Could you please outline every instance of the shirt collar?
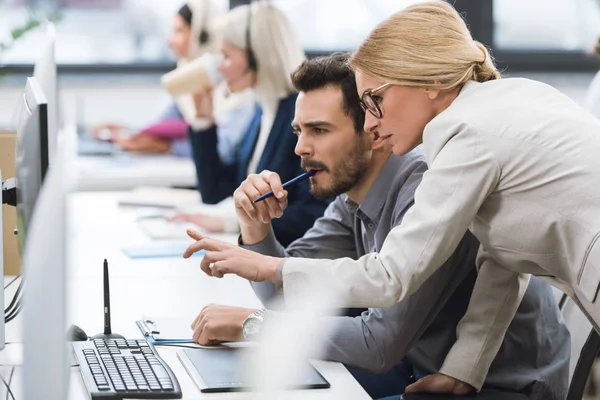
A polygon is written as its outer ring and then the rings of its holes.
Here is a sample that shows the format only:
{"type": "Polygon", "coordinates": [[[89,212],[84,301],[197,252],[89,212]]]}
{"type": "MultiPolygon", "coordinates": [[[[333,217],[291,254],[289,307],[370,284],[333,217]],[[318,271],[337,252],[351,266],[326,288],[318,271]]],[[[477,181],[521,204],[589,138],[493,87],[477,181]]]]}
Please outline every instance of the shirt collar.
{"type": "Polygon", "coordinates": [[[378,224],[380,219],[382,209],[387,199],[390,187],[402,164],[403,157],[396,156],[392,154],[388,159],[386,163],[373,183],[363,201],[359,206],[346,196],[346,204],[351,212],[358,215],[363,214],[373,223],[378,224]]]}

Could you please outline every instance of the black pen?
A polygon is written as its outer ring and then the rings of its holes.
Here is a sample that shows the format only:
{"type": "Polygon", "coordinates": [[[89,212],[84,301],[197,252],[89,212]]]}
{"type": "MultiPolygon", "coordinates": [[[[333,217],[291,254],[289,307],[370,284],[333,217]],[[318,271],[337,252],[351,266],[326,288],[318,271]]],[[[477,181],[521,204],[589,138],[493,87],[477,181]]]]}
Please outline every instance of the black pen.
{"type": "MultiPolygon", "coordinates": [[[[290,180],[282,185],[284,189],[291,185],[305,180],[315,175],[320,170],[310,170],[290,180]]],[[[269,191],[269,192],[262,195],[253,201],[253,203],[256,203],[270,197],[274,195],[273,191],[269,191]]]]}

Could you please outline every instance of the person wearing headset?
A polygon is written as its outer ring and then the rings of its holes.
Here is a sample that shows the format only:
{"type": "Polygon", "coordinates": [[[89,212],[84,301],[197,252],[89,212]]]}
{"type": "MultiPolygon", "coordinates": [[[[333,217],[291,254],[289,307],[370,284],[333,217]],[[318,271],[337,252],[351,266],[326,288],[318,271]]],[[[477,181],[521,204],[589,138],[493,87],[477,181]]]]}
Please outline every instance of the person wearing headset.
{"type": "MultiPolygon", "coordinates": [[[[161,153],[170,152],[176,155],[189,157],[192,153],[187,136],[188,125],[197,126],[204,122],[196,117],[192,95],[177,97],[154,123],[136,130],[134,134],[127,134],[131,129],[120,124],[110,123],[93,128],[93,136],[114,141],[122,150],[149,153],[161,153]]],[[[179,67],[207,53],[211,53],[217,51],[218,31],[215,22],[222,13],[212,0],[191,0],[182,5],[173,18],[169,45],[177,58],[179,67]]],[[[220,139],[218,149],[220,155],[226,162],[232,163],[233,155],[245,129],[254,115],[254,97],[251,90],[244,91],[234,96],[226,96],[225,86],[219,86],[215,92],[215,98],[219,111],[217,115],[221,122],[220,139]]]]}
{"type": "MultiPolygon", "coordinates": [[[[252,87],[257,97],[258,107],[257,112],[238,148],[233,165],[226,165],[214,150],[220,139],[216,136],[217,123],[204,130],[190,130],[190,139],[197,171],[198,188],[203,202],[207,204],[215,204],[231,197],[235,190],[249,174],[266,169],[277,172],[285,182],[304,172],[301,167],[300,158],[294,152],[296,141],[291,125],[293,119],[297,94],[294,89],[290,75],[304,59],[304,53],[288,20],[280,10],[268,2],[259,1],[232,9],[223,21],[221,47],[222,59],[219,69],[231,92],[235,93],[252,87]]],[[[302,236],[324,212],[329,201],[315,199],[309,192],[309,184],[305,181],[287,191],[288,213],[273,221],[275,236],[285,245],[302,236]]],[[[191,222],[207,230],[219,232],[225,231],[234,232],[239,230],[235,210],[232,203],[226,216],[217,216],[200,213],[181,213],[174,216],[170,220],[191,222]]],[[[211,119],[211,95],[200,94],[196,97],[198,115],[211,119]]]]}
{"type": "MultiPolygon", "coordinates": [[[[427,376],[406,391],[436,391],[462,394],[480,387],[527,287],[530,274],[536,275],[571,296],[598,332],[600,328],[600,189],[600,121],[555,88],[539,82],[520,78],[502,79],[485,47],[473,39],[464,21],[452,6],[444,2],[427,2],[408,7],[379,24],[351,57],[350,65],[356,72],[357,87],[366,116],[365,131],[388,141],[396,155],[405,154],[422,142],[429,168],[415,194],[415,204],[405,215],[402,224],[389,233],[380,252],[367,254],[359,259],[322,260],[295,258],[254,261],[251,252],[189,232],[197,241],[183,255],[202,249],[209,250],[200,264],[206,273],[219,277],[231,272],[254,281],[270,281],[282,286],[287,307],[301,305],[303,290],[325,287],[341,306],[389,307],[413,294],[446,260],[468,228],[481,243],[477,259],[478,276],[468,308],[457,329],[457,339],[438,374],[427,376]]],[[[249,205],[248,212],[260,219],[264,210],[249,205]]],[[[279,182],[264,188],[278,190],[279,182]]]]}

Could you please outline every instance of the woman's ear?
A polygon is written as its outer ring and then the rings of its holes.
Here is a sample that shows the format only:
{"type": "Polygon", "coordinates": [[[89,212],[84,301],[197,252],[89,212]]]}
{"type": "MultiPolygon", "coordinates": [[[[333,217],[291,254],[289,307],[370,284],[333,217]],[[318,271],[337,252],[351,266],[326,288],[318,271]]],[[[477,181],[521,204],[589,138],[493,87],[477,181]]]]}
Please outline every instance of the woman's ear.
{"type": "Polygon", "coordinates": [[[425,91],[427,95],[430,100],[435,100],[438,96],[440,92],[440,90],[438,89],[425,89],[425,91]]]}
{"type": "MultiPolygon", "coordinates": [[[[427,95],[430,100],[435,100],[438,96],[441,90],[437,89],[426,88],[425,91],[427,95]]],[[[439,81],[435,81],[434,84],[438,86],[440,85],[440,82],[439,81]]]]}

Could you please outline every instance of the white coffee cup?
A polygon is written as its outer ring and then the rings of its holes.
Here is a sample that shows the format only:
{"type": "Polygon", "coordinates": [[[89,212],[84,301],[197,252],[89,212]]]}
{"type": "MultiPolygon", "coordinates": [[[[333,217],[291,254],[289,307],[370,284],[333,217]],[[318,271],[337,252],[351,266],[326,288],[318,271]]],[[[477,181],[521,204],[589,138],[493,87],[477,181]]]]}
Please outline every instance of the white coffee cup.
{"type": "Polygon", "coordinates": [[[223,79],[218,70],[219,61],[218,56],[206,52],[205,54],[191,61],[180,66],[174,70],[162,76],[161,81],[164,88],[174,97],[178,97],[182,95],[194,93],[206,90],[215,87],[223,79]]]}

